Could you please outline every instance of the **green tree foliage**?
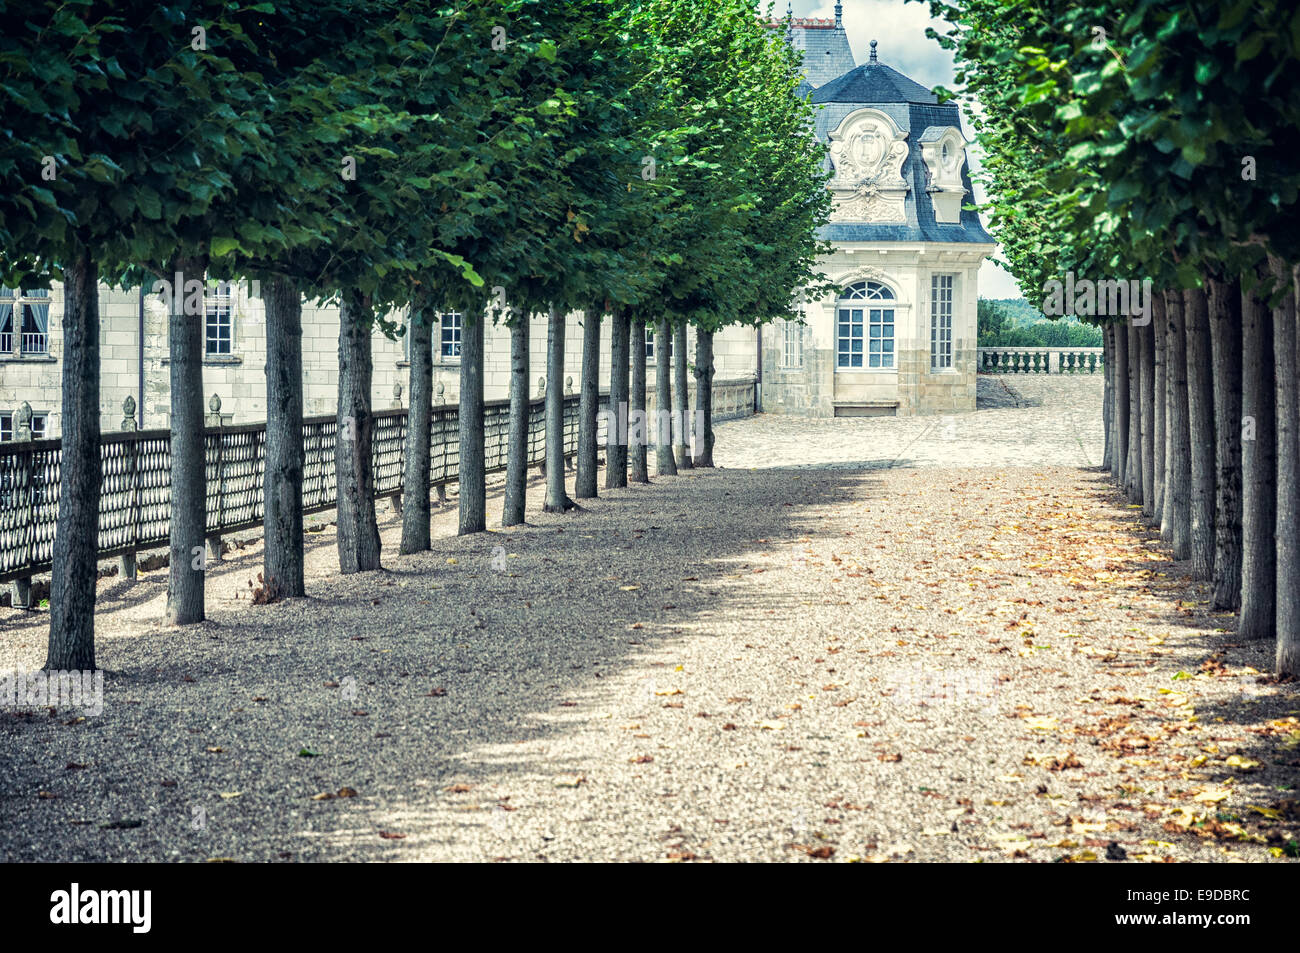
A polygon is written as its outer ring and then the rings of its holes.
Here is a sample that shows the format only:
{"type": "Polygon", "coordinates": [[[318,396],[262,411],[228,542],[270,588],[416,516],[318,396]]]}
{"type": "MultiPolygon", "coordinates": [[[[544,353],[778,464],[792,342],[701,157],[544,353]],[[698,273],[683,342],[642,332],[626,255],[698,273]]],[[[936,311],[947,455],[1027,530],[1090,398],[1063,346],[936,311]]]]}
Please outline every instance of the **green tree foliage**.
{"type": "Polygon", "coordinates": [[[1102,347],[1102,334],[1097,327],[1080,322],[1073,315],[1051,320],[1045,317],[1024,299],[991,299],[979,298],[978,303],[978,347],[1102,347]]]}

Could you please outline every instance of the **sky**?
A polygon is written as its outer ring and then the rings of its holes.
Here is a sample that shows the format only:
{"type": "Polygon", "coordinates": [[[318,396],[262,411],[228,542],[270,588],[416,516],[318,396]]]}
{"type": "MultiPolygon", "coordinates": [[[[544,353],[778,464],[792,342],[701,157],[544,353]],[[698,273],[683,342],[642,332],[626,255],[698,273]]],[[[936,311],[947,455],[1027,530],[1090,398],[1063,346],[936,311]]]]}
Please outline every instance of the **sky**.
{"type": "MultiPolygon", "coordinates": [[[[870,40],[877,39],[877,59],[929,88],[939,85],[951,88],[954,82],[954,62],[951,54],[925,35],[926,27],[933,26],[940,32],[946,32],[947,23],[930,17],[928,3],[899,0],[842,0],[844,25],[850,45],[858,62],[867,62],[870,40]]],[[[986,259],[979,272],[979,295],[986,298],[1023,297],[1013,276],[986,259]]],[[[835,0],[776,0],[775,14],[779,17],[784,15],[789,1],[796,17],[834,18],[835,0]]],[[[972,137],[970,124],[964,120],[963,129],[969,141],[972,137]]],[[[983,190],[976,184],[976,202],[984,200],[983,190]]]]}

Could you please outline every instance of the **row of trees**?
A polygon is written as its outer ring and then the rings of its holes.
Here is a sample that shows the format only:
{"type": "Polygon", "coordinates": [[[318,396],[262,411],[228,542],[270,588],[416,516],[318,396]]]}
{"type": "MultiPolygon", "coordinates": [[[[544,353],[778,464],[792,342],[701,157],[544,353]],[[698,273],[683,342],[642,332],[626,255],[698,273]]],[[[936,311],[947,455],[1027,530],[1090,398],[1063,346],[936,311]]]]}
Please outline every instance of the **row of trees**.
{"type": "Polygon", "coordinates": [[[1089,280],[1151,281],[1142,313],[1091,317],[1103,326],[1107,352],[1105,465],[1196,576],[1212,581],[1214,608],[1239,611],[1238,634],[1250,639],[1276,638],[1278,673],[1300,675],[1300,505],[1296,311],[1300,234],[1293,219],[1300,179],[1300,13],[1274,0],[1188,0],[1175,6],[1153,0],[1041,0],[1019,5],[1014,20],[994,0],[964,0],[960,7],[938,0],[931,9],[954,25],[940,42],[957,52],[965,95],[982,104],[976,118],[994,227],[1022,289],[1040,301],[1047,281],[1073,274],[1089,280]]]}
{"type": "MultiPolygon", "coordinates": [[[[281,596],[303,596],[302,299],[336,300],[340,309],[337,466],[339,560],[344,573],[380,568],[380,546],[372,488],[371,340],[374,328],[410,335],[410,410],[401,551],[428,549],[432,318],[441,309],[465,313],[460,372],[460,533],[487,528],[483,427],[483,327],[490,319],[511,327],[510,448],[503,525],[523,522],[527,435],[529,315],[548,314],[546,383],[547,511],[568,510],[562,438],[564,315],[583,312],[581,418],[574,498],[596,495],[599,323],[610,323],[614,345],[611,403],[645,407],[644,362],[629,363],[629,342],[655,326],[658,393],[686,410],[686,327],[696,328],[696,393],[706,421],[692,462],[679,435],[657,439],[659,472],[711,463],[712,334],[725,324],[791,317],[795,290],[815,280],[816,230],[830,204],[808,105],[794,97],[797,60],[778,32],[764,30],[749,0],[278,0],[242,4],[189,0],[171,4],[86,2],[65,5],[21,4],[7,11],[23,26],[0,35],[5,128],[24,132],[0,140],[0,167],[11,186],[0,199],[0,280],[11,286],[64,285],[63,458],[52,584],[48,668],[92,669],[99,481],[99,286],[178,278],[185,287],[211,273],[261,281],[267,319],[266,581],[281,596]]],[[[172,494],[167,619],[180,625],[204,619],[204,513],[202,318],[176,293],[169,320],[172,494]]],[[[648,480],[645,448],[610,445],[606,486],[648,480]]]]}

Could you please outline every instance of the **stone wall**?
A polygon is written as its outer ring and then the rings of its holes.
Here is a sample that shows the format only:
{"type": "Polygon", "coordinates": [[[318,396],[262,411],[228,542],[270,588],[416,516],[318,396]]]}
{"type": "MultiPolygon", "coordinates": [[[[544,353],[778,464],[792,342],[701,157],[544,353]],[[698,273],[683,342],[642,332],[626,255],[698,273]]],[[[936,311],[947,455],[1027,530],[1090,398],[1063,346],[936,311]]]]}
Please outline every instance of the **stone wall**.
{"type": "MultiPolygon", "coordinates": [[[[265,355],[266,327],[263,303],[242,286],[232,286],[233,354],[204,360],[204,393],[220,397],[226,424],[266,420],[265,355]]],[[[121,429],[123,400],[128,396],[138,398],[140,362],[139,289],[120,291],[101,287],[101,428],[107,432],[121,429]]],[[[14,411],[25,400],[36,414],[48,414],[48,437],[61,435],[62,335],[63,298],[61,285],[51,290],[49,356],[0,359],[0,411],[14,411]]],[[[303,308],[304,411],[307,416],[335,413],[338,372],[338,308],[308,301],[303,308]]],[[[170,422],[170,364],[167,358],[167,305],[157,294],[144,295],[144,396],[141,429],[165,428],[170,422]]],[[[391,340],[376,331],[373,341],[373,406],[377,409],[393,406],[395,385],[401,385],[403,406],[408,402],[409,374],[405,339],[391,340]]],[[[715,335],[715,380],[754,377],[757,344],[753,328],[730,328],[715,335]]],[[[509,365],[509,328],[489,325],[485,332],[485,398],[490,400],[508,397],[509,365]]],[[[435,336],[434,402],[455,403],[459,394],[459,360],[441,360],[435,336]]],[[[547,317],[537,314],[531,319],[530,394],[537,395],[539,379],[545,376],[547,317]]],[[[572,389],[579,387],[582,336],[581,313],[567,315],[565,378],[573,377],[572,389]]],[[[607,389],[610,369],[609,324],[602,326],[601,380],[607,389]]],[[[647,362],[647,380],[653,390],[654,366],[647,362]]],[[[689,354],[694,355],[694,331],[689,331],[689,354]]]]}
{"type": "Polygon", "coordinates": [[[836,370],[836,315],[839,293],[803,305],[801,332],[802,367],[785,368],[785,322],[776,322],[763,328],[763,381],[762,408],[765,412],[823,416],[879,414],[905,416],[974,411],[975,403],[977,340],[977,274],[982,251],[943,246],[892,246],[840,248],[820,265],[840,289],[860,280],[880,281],[896,295],[891,301],[855,301],[857,307],[886,307],[894,310],[895,370],[836,370]],[[953,309],[953,367],[934,370],[930,367],[931,277],[935,274],[955,274],[953,309]]]}

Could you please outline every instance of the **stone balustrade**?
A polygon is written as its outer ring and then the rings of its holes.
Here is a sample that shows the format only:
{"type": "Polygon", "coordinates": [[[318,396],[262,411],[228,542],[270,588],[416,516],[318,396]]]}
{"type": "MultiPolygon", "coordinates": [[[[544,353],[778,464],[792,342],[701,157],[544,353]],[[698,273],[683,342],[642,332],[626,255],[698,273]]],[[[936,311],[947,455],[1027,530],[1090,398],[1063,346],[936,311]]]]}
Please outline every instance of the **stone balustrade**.
{"type": "Polygon", "coordinates": [[[1100,347],[1066,348],[1024,347],[979,347],[978,352],[978,370],[982,373],[1078,374],[1093,374],[1104,368],[1104,349],[1100,347]]]}

